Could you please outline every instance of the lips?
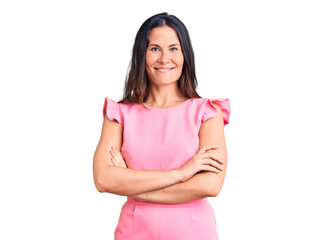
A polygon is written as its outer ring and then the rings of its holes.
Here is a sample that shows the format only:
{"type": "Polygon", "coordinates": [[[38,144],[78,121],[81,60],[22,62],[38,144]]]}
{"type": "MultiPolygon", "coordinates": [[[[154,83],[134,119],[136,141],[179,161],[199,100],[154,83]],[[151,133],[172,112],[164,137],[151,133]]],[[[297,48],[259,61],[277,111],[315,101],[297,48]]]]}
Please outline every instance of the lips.
{"type": "Polygon", "coordinates": [[[155,69],[159,72],[168,72],[175,68],[175,67],[171,68],[153,68],[155,69]]]}

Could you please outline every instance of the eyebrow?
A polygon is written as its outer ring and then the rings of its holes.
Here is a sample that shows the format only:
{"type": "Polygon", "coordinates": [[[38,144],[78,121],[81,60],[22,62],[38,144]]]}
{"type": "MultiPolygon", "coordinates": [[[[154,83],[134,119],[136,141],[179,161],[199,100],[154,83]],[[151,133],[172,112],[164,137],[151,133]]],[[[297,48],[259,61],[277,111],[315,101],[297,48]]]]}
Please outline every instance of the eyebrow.
{"type": "MultiPolygon", "coordinates": [[[[169,47],[176,46],[176,45],[180,46],[180,44],[176,43],[174,44],[169,45],[169,47]]],[[[161,47],[159,45],[155,44],[149,44],[149,46],[154,46],[161,47]]]]}

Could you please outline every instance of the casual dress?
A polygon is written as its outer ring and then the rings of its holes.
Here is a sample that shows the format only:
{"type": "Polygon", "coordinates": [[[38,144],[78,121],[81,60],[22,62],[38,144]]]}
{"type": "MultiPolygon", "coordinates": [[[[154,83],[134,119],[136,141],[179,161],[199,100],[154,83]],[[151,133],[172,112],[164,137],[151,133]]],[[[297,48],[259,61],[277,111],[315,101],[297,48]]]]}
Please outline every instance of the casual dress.
{"type": "MultiPolygon", "coordinates": [[[[224,121],[224,125],[228,124],[230,112],[230,106],[228,98],[191,98],[174,107],[164,108],[155,108],[145,104],[130,103],[128,104],[118,103],[106,96],[103,111],[103,116],[107,116],[111,121],[116,121],[123,125],[123,141],[121,152],[126,162],[128,168],[142,170],[175,170],[186,164],[199,150],[199,130],[202,123],[217,114],[217,109],[214,104],[219,105],[222,111],[224,121]]],[[[176,204],[167,204],[142,201],[127,196],[127,200],[122,207],[118,223],[115,230],[115,240],[218,240],[216,221],[213,208],[205,198],[189,202],[176,204]]]]}

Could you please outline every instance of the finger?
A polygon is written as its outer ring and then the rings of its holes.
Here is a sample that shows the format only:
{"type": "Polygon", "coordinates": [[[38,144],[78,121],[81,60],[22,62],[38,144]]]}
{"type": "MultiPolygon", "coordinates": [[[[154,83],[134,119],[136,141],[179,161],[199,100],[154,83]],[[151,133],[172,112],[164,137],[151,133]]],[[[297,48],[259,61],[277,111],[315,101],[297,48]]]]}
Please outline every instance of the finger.
{"type": "Polygon", "coordinates": [[[204,166],[203,169],[203,170],[210,171],[217,173],[218,173],[222,172],[216,168],[212,167],[214,166],[206,165],[202,165],[204,166]]]}
{"type": "Polygon", "coordinates": [[[118,158],[122,158],[122,155],[116,147],[115,149],[114,147],[113,152],[118,158]]]}
{"type": "Polygon", "coordinates": [[[112,160],[116,165],[117,166],[122,166],[122,164],[123,166],[122,161],[118,160],[116,156],[114,156],[113,155],[112,160]]]}
{"type": "Polygon", "coordinates": [[[211,166],[221,171],[224,171],[224,167],[219,163],[215,161],[214,160],[209,158],[210,159],[202,159],[205,161],[201,162],[202,164],[211,166]]]}
{"type": "Polygon", "coordinates": [[[224,164],[225,163],[223,159],[222,159],[217,155],[213,153],[207,153],[209,152],[201,154],[201,157],[204,158],[210,158],[220,163],[220,164],[224,164]]]}
{"type": "Polygon", "coordinates": [[[116,166],[115,165],[111,158],[110,157],[110,161],[107,162],[112,166],[116,166]]]}
{"type": "Polygon", "coordinates": [[[117,160],[119,163],[121,167],[125,167],[126,169],[126,165],[124,161],[122,160],[118,161],[120,160],[117,160]]]}
{"type": "Polygon", "coordinates": [[[201,147],[201,148],[205,150],[217,148],[220,146],[212,145],[205,145],[201,147]]]}
{"type": "Polygon", "coordinates": [[[199,150],[199,153],[201,153],[205,152],[209,150],[218,148],[218,146],[212,145],[206,145],[202,146],[199,150]]]}
{"type": "Polygon", "coordinates": [[[109,151],[112,157],[114,157],[114,153],[115,154],[111,148],[110,151],[109,151]]]}
{"type": "Polygon", "coordinates": [[[113,151],[112,155],[114,155],[113,158],[114,159],[116,160],[118,166],[124,167],[127,168],[126,164],[124,160],[121,156],[118,156],[118,154],[116,154],[114,150],[111,150],[112,153],[113,151]]]}
{"type": "Polygon", "coordinates": [[[121,165],[120,164],[121,161],[118,159],[118,155],[117,157],[115,153],[113,150],[110,150],[111,155],[113,160],[116,161],[117,165],[121,165]]]}
{"type": "Polygon", "coordinates": [[[215,161],[212,159],[205,159],[204,164],[206,164],[214,167],[221,171],[224,171],[224,167],[219,163],[215,161]]]}
{"type": "Polygon", "coordinates": [[[113,157],[116,158],[117,161],[120,162],[121,162],[121,159],[123,159],[122,156],[115,152],[115,150],[111,149],[110,151],[113,157]]]}
{"type": "Polygon", "coordinates": [[[113,162],[114,166],[119,166],[119,165],[115,158],[112,157],[111,160],[113,162]]]}
{"type": "Polygon", "coordinates": [[[116,159],[113,160],[116,162],[116,166],[122,167],[126,168],[125,163],[123,163],[123,162],[116,159]]]}

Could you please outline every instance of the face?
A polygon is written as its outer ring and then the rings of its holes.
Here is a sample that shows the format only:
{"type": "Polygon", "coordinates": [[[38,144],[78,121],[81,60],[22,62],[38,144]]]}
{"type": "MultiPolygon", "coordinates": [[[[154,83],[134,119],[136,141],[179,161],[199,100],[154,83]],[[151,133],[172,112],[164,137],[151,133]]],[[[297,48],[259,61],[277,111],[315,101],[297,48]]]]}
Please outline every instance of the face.
{"type": "Polygon", "coordinates": [[[147,48],[146,55],[146,70],[149,81],[155,84],[167,84],[176,82],[180,77],[182,73],[183,63],[184,65],[184,59],[179,39],[175,30],[168,26],[164,26],[160,27],[156,27],[152,29],[149,35],[149,44],[147,48]]]}

